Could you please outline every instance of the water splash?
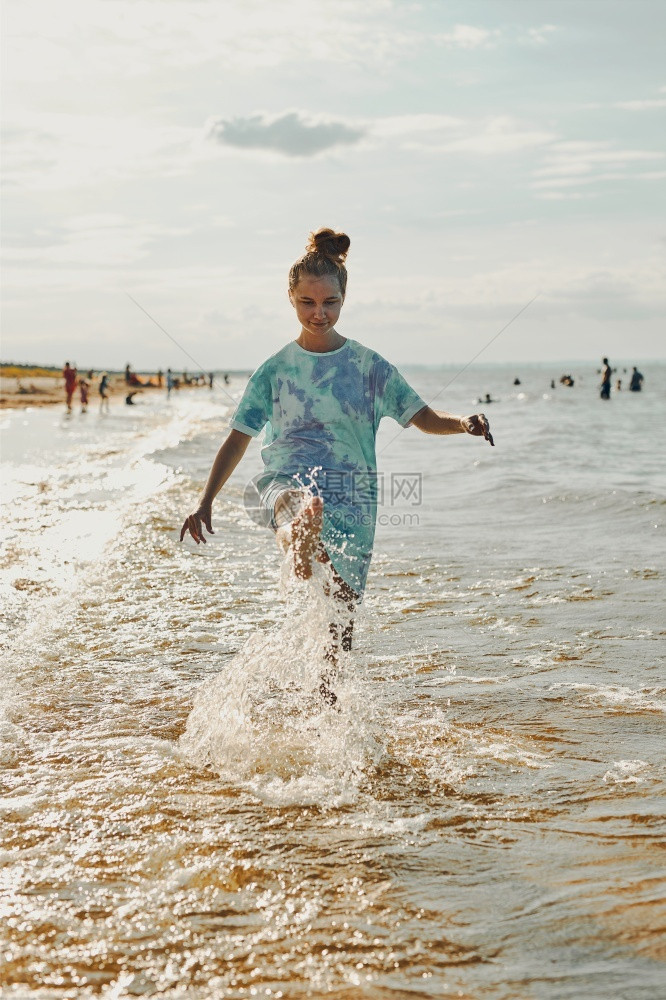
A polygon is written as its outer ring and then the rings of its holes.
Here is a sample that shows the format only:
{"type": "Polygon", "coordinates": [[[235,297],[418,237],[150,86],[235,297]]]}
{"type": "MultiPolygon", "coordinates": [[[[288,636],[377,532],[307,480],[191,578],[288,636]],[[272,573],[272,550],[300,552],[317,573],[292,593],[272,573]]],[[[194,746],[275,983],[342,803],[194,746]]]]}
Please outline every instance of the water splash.
{"type": "Polygon", "coordinates": [[[288,570],[291,560],[288,553],[283,564],[282,580],[286,602],[283,623],[251,636],[242,649],[198,689],[179,749],[194,766],[209,766],[226,780],[242,784],[269,805],[314,804],[337,806],[355,801],[365,771],[378,754],[379,740],[374,732],[370,688],[358,672],[358,662],[351,653],[333,649],[332,631],[342,629],[341,604],[325,593],[330,567],[317,565],[311,580],[300,584],[288,570]],[[327,684],[336,701],[321,694],[322,683],[327,684]]]}

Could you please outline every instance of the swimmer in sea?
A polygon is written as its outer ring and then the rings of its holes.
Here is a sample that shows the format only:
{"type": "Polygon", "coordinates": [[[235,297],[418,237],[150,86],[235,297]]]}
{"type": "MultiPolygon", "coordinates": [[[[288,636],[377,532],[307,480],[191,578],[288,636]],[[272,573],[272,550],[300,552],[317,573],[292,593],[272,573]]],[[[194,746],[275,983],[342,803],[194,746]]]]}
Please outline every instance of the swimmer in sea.
{"type": "MultiPolygon", "coordinates": [[[[291,553],[295,577],[303,581],[312,577],[314,560],[326,566],[329,590],[341,612],[340,623],[331,626],[331,643],[325,655],[334,668],[338,651],[351,649],[354,612],[363,595],[372,553],[377,509],[377,476],[375,440],[380,420],[389,416],[401,425],[435,435],[468,434],[494,443],[484,413],[460,416],[432,409],[412,388],[397,369],[374,350],[341,335],[336,328],[344,304],[347,284],[346,259],[350,244],[348,235],[324,228],[311,234],[304,254],[290,268],[287,292],[299,326],[298,336],[261,365],[251,376],[231,421],[231,430],[218,452],[196,509],[186,517],[180,532],[181,542],[188,533],[197,544],[206,542],[204,529],[212,535],[212,503],[245,453],[250,441],[268,424],[262,454],[264,471],[256,483],[260,508],[281,549],[291,553]]],[[[335,702],[325,674],[320,691],[325,701],[335,702]]]]}

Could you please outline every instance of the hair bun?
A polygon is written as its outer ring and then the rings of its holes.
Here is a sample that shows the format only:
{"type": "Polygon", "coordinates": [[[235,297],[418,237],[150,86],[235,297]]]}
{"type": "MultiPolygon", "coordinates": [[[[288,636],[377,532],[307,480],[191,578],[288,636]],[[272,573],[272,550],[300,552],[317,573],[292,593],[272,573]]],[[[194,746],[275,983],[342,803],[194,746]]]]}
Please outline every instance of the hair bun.
{"type": "Polygon", "coordinates": [[[306,253],[318,253],[334,260],[343,265],[350,246],[350,238],[344,233],[337,233],[329,228],[321,228],[315,232],[310,233],[306,253]]]}

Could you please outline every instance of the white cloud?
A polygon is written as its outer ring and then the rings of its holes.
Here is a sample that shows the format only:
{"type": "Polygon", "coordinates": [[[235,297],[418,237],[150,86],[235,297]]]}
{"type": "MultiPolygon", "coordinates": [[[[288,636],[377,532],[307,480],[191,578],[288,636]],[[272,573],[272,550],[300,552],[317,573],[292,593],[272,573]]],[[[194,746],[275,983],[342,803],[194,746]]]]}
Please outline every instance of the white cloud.
{"type": "Polygon", "coordinates": [[[17,245],[4,245],[3,254],[6,265],[18,264],[28,266],[47,265],[68,268],[73,265],[83,269],[124,266],[135,263],[146,257],[154,244],[167,238],[186,235],[188,230],[145,222],[124,217],[118,214],[101,212],[67,218],[60,226],[39,230],[30,235],[30,240],[17,245]]]}
{"type": "Polygon", "coordinates": [[[502,155],[551,144],[559,137],[554,133],[540,130],[509,116],[476,119],[424,113],[363,119],[344,118],[330,119],[312,116],[303,111],[290,110],[272,116],[262,113],[236,118],[211,118],[205,128],[205,135],[218,143],[248,150],[269,150],[292,156],[311,156],[340,145],[362,144],[363,148],[388,146],[416,153],[502,155]]]}
{"type": "Polygon", "coordinates": [[[584,194],[580,192],[562,191],[547,191],[538,194],[537,196],[540,200],[551,201],[577,201],[593,197],[598,197],[598,195],[594,193],[588,193],[584,194]]]}
{"type": "Polygon", "coordinates": [[[621,310],[628,315],[638,315],[643,312],[657,315],[664,309],[664,293],[660,262],[651,255],[631,262],[611,263],[601,270],[598,264],[561,259],[550,255],[547,248],[539,247],[532,256],[520,259],[517,255],[499,265],[477,259],[473,268],[466,267],[458,273],[441,272],[435,281],[431,275],[416,273],[386,277],[368,277],[361,289],[352,284],[352,308],[357,315],[402,313],[406,316],[418,309],[424,314],[423,321],[435,325],[444,317],[455,315],[493,315],[498,317],[525,304],[538,292],[542,309],[558,312],[576,308],[589,315],[621,310]]]}
{"type": "Polygon", "coordinates": [[[143,121],[128,115],[124,116],[46,112],[32,115],[30,127],[9,126],[10,139],[5,142],[4,161],[5,182],[8,186],[36,191],[65,189],[97,184],[104,180],[155,175],[156,171],[165,176],[186,171],[196,154],[195,145],[199,130],[143,121]]]}
{"type": "Polygon", "coordinates": [[[645,110],[666,107],[666,99],[646,99],[642,100],[633,100],[617,102],[611,106],[624,110],[645,110]]]}
{"type": "Polygon", "coordinates": [[[544,165],[533,172],[534,180],[531,186],[533,190],[541,192],[558,190],[580,186],[587,186],[609,181],[628,181],[641,178],[641,174],[631,169],[664,160],[666,154],[652,150],[623,149],[615,148],[610,142],[560,141],[550,145],[547,150],[544,165]]]}
{"type": "Polygon", "coordinates": [[[420,38],[399,18],[399,9],[385,0],[319,0],[315,7],[307,0],[168,0],[64,0],[56,4],[48,0],[7,0],[5,18],[9,72],[15,81],[52,83],[56,80],[114,79],[120,83],[162,71],[192,68],[214,61],[228,69],[262,70],[296,62],[337,65],[388,66],[401,52],[410,51],[420,38]]]}
{"type": "Polygon", "coordinates": [[[343,121],[310,116],[298,111],[287,111],[273,116],[260,113],[245,117],[210,119],[206,126],[205,135],[218,143],[244,149],[276,151],[289,156],[305,157],[312,156],[340,145],[353,145],[363,137],[365,130],[361,127],[352,126],[343,121]]]}
{"type": "Polygon", "coordinates": [[[464,24],[457,24],[449,32],[437,33],[434,37],[434,41],[452,48],[460,48],[469,50],[479,48],[489,48],[499,37],[499,31],[486,29],[464,24]]]}
{"type": "MultiPolygon", "coordinates": [[[[608,108],[631,111],[639,111],[659,109],[666,107],[666,98],[644,98],[618,101],[607,103],[593,102],[582,105],[584,110],[597,110],[608,108]]],[[[665,88],[660,88],[658,92],[663,93],[665,88]]]]}
{"type": "Polygon", "coordinates": [[[374,135],[383,138],[392,139],[418,133],[441,133],[446,131],[464,128],[465,120],[459,117],[429,113],[414,113],[416,114],[389,116],[377,118],[368,124],[374,135]]]}
{"type": "Polygon", "coordinates": [[[544,25],[527,29],[526,37],[525,39],[528,43],[541,46],[547,43],[552,34],[558,30],[557,26],[550,24],[544,24],[544,25]]]}
{"type": "Polygon", "coordinates": [[[500,155],[535,147],[546,146],[558,138],[555,133],[540,130],[507,115],[503,115],[482,119],[466,119],[433,115],[415,115],[375,120],[370,126],[373,135],[399,142],[406,148],[441,153],[473,153],[485,155],[500,155]]]}
{"type": "Polygon", "coordinates": [[[554,24],[548,24],[526,28],[518,28],[511,31],[497,28],[493,29],[465,24],[456,24],[448,31],[435,33],[431,38],[435,43],[451,49],[455,48],[470,51],[479,49],[486,50],[498,47],[500,44],[506,46],[512,44],[542,46],[546,44],[558,29],[554,24]]]}

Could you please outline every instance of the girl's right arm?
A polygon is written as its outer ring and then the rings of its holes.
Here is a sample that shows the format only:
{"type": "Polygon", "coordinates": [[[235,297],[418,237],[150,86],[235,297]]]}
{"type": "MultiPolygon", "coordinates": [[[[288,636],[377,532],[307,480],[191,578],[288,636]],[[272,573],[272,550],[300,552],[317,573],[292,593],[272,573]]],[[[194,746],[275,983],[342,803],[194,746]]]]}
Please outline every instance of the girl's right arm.
{"type": "Polygon", "coordinates": [[[243,456],[251,440],[250,436],[233,428],[219,450],[215,459],[197,509],[187,517],[181,529],[180,538],[181,543],[188,531],[197,544],[206,542],[203,532],[202,522],[210,534],[214,534],[211,521],[213,500],[232,473],[243,456]]]}

